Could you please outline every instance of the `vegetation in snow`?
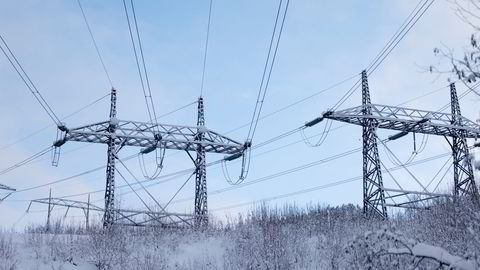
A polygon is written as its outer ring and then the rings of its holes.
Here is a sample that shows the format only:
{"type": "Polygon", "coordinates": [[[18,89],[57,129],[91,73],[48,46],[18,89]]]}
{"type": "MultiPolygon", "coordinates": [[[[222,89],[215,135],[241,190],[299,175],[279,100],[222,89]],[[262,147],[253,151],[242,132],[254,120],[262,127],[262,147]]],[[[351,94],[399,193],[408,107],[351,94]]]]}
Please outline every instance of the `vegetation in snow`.
{"type": "Polygon", "coordinates": [[[224,223],[219,222],[204,230],[182,229],[118,227],[107,231],[94,227],[88,230],[59,223],[47,234],[42,227],[30,227],[23,234],[8,232],[2,233],[0,239],[0,269],[143,269],[347,269],[478,269],[480,265],[480,219],[478,206],[468,201],[453,201],[446,199],[434,201],[428,210],[410,210],[400,213],[386,221],[364,219],[361,208],[351,205],[336,207],[309,207],[305,210],[290,205],[280,208],[258,207],[245,217],[240,216],[236,220],[224,223]]]}

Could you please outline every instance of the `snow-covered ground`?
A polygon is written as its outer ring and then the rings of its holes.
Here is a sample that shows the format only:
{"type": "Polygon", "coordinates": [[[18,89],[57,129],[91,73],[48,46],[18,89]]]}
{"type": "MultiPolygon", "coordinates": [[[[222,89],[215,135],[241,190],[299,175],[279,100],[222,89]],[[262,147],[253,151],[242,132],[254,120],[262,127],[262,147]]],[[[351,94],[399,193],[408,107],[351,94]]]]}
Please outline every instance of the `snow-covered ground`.
{"type": "Polygon", "coordinates": [[[23,232],[0,232],[0,270],[29,269],[40,270],[149,269],[358,269],[480,269],[480,220],[479,209],[471,205],[458,206],[450,202],[443,202],[433,206],[431,211],[409,211],[385,221],[364,219],[360,208],[352,205],[332,208],[319,208],[306,211],[289,211],[264,208],[253,212],[246,218],[230,224],[201,230],[188,229],[132,228],[122,227],[107,231],[100,229],[83,230],[79,228],[73,230],[67,226],[55,226],[50,233],[45,233],[42,228],[31,227],[23,232]]]}

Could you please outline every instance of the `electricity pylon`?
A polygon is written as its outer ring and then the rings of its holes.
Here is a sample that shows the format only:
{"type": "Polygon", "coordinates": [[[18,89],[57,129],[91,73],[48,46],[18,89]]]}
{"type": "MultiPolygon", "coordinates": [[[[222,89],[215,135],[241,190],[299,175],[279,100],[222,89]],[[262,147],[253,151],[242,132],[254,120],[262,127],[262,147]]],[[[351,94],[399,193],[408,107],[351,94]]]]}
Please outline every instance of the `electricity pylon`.
{"type": "Polygon", "coordinates": [[[440,197],[470,196],[478,201],[479,195],[474,177],[471,157],[467,143],[467,138],[480,138],[480,125],[466,118],[461,115],[459,103],[454,83],[450,85],[450,90],[452,113],[447,113],[376,104],[371,104],[366,71],[362,71],[362,105],[338,111],[328,111],[309,123],[316,124],[325,119],[329,119],[362,126],[363,130],[363,192],[364,212],[367,217],[374,217],[387,218],[386,206],[417,208],[414,204],[440,197]],[[389,137],[388,140],[395,140],[404,136],[411,132],[416,133],[441,136],[445,137],[451,146],[453,156],[454,178],[454,195],[433,193],[425,189],[421,192],[396,189],[384,188],[382,178],[380,162],[378,151],[376,131],[378,128],[401,131],[389,137]],[[386,200],[397,198],[405,195],[410,201],[399,203],[387,204],[386,200]],[[409,195],[414,195],[416,199],[410,200],[409,195]],[[447,138],[452,137],[452,144],[447,138]],[[388,192],[388,197],[384,194],[388,192]]]}
{"type": "Polygon", "coordinates": [[[363,211],[365,216],[370,217],[377,216],[383,219],[388,218],[385,203],[385,196],[383,188],[383,182],[376,135],[377,120],[372,118],[372,111],[370,106],[371,102],[369,89],[366,71],[362,71],[362,104],[364,108],[362,111],[364,118],[362,122],[363,132],[363,211]]]}
{"type": "MultiPolygon", "coordinates": [[[[451,145],[453,158],[454,176],[454,195],[473,195],[476,197],[478,193],[477,187],[474,178],[474,174],[472,162],[472,157],[470,154],[467,142],[467,136],[464,130],[457,130],[456,136],[452,136],[452,141],[451,145]]],[[[452,124],[461,126],[463,119],[461,116],[461,112],[455,85],[454,83],[450,84],[452,120],[452,124]]]]}
{"type": "MultiPolygon", "coordinates": [[[[206,172],[206,154],[204,145],[200,144],[197,147],[196,154],[197,154],[195,162],[196,169],[195,174],[196,174],[195,189],[195,203],[194,208],[195,220],[195,224],[197,227],[204,226],[209,223],[208,222],[207,191],[206,172]]],[[[198,115],[197,120],[198,134],[196,139],[199,141],[203,141],[205,138],[204,132],[205,126],[204,105],[202,96],[198,100],[198,115]]]]}
{"type": "MultiPolygon", "coordinates": [[[[232,155],[243,154],[249,145],[240,143],[220,134],[205,128],[203,98],[199,98],[197,126],[170,125],[145,122],[118,120],[116,116],[116,90],[111,90],[110,120],[70,129],[63,125],[59,127],[61,138],[54,143],[55,148],[59,148],[68,141],[108,144],[107,159],[104,218],[104,227],[110,227],[114,222],[118,213],[115,209],[114,201],[115,187],[115,160],[118,156],[118,152],[125,146],[142,147],[140,153],[145,154],[160,149],[166,149],[186,151],[191,157],[189,152],[197,152],[197,158],[193,160],[196,168],[195,213],[197,224],[204,224],[208,222],[207,213],[206,172],[205,153],[218,153],[232,155]]],[[[165,211],[164,215],[171,215],[165,211]]]]}

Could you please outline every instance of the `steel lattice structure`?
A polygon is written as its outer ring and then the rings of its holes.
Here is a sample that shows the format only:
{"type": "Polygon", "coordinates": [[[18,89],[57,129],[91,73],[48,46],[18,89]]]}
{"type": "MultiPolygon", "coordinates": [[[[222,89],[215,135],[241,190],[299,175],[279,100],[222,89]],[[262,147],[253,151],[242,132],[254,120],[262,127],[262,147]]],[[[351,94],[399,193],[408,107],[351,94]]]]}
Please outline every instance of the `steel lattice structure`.
{"type": "Polygon", "coordinates": [[[335,111],[328,111],[321,116],[309,123],[313,125],[325,119],[329,119],[362,126],[363,130],[363,194],[364,212],[367,217],[374,217],[387,218],[386,206],[407,207],[407,204],[417,204],[426,200],[451,195],[389,189],[384,188],[378,151],[376,131],[379,128],[399,131],[401,132],[389,138],[393,140],[406,135],[411,132],[445,137],[452,148],[454,171],[454,195],[468,195],[478,200],[478,190],[475,182],[471,158],[466,138],[480,138],[480,125],[462,116],[454,83],[450,84],[450,90],[452,113],[447,113],[376,104],[371,103],[366,71],[362,71],[362,105],[356,107],[335,111]],[[385,200],[408,195],[415,195],[415,199],[405,203],[399,203],[387,204],[385,200]],[[447,138],[452,138],[450,142],[447,138]]]}
{"type": "MultiPolygon", "coordinates": [[[[10,187],[3,184],[0,184],[0,190],[12,191],[16,191],[16,189],[10,187]]],[[[0,202],[1,202],[9,196],[10,196],[11,193],[7,193],[6,195],[0,198],[0,202]]]]}
{"type": "Polygon", "coordinates": [[[387,213],[385,203],[385,197],[383,187],[383,182],[380,164],[377,141],[375,132],[378,125],[378,121],[372,117],[372,108],[366,105],[371,104],[369,89],[366,72],[362,72],[362,104],[364,108],[361,113],[364,117],[361,122],[363,129],[363,199],[363,211],[366,216],[379,216],[383,218],[387,218],[387,213]]]}
{"type": "MultiPolygon", "coordinates": [[[[60,126],[61,136],[54,144],[56,154],[59,148],[68,141],[72,141],[104,144],[108,144],[107,159],[104,218],[104,228],[116,223],[118,212],[114,206],[115,196],[115,160],[119,151],[125,146],[142,147],[140,153],[145,154],[160,149],[168,149],[186,151],[192,159],[196,168],[195,199],[194,209],[196,218],[196,224],[200,225],[208,223],[206,179],[206,153],[218,153],[232,155],[243,154],[249,145],[243,144],[205,128],[203,97],[198,98],[198,110],[197,127],[165,124],[120,120],[116,118],[116,90],[112,89],[111,96],[110,117],[108,121],[101,122],[70,129],[65,126],[60,126]],[[189,152],[196,152],[197,156],[194,160],[189,152]]],[[[177,216],[170,213],[163,214],[177,216]]]]}
{"type": "MultiPolygon", "coordinates": [[[[151,226],[174,227],[180,224],[185,224],[189,226],[193,226],[194,215],[175,213],[171,213],[125,209],[114,208],[112,212],[114,217],[113,224],[118,225],[151,226]]],[[[33,203],[44,204],[48,205],[48,216],[50,216],[50,212],[54,209],[55,206],[66,207],[65,217],[67,216],[69,209],[79,209],[83,210],[86,220],[87,228],[90,212],[90,211],[102,213],[105,213],[105,209],[89,202],[78,201],[61,198],[54,198],[50,197],[48,198],[36,199],[31,201],[26,212],[28,212],[32,204],[33,203]]]]}
{"type": "MultiPolygon", "coordinates": [[[[196,226],[205,226],[208,222],[207,192],[206,171],[206,150],[204,145],[200,144],[197,147],[196,154],[197,154],[195,162],[196,169],[195,174],[196,174],[195,189],[195,203],[194,207],[195,215],[196,219],[195,220],[196,226]]],[[[198,134],[195,139],[198,141],[205,141],[205,125],[204,106],[203,99],[201,96],[198,101],[198,119],[197,117],[198,134]]]]}
{"type": "MultiPolygon", "coordinates": [[[[466,138],[469,136],[466,130],[455,130],[457,133],[453,136],[451,145],[453,157],[454,171],[454,191],[455,195],[478,194],[477,187],[474,178],[473,168],[466,138]]],[[[460,126],[463,126],[465,119],[461,116],[461,112],[457,94],[454,84],[451,84],[451,109],[453,117],[452,124],[460,126]]]]}

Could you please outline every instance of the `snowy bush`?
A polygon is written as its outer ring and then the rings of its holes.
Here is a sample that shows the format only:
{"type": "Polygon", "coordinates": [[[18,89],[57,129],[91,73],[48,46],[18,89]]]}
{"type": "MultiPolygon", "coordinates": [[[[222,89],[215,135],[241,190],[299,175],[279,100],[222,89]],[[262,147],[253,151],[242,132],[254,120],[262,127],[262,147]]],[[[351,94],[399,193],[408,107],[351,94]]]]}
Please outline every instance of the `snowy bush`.
{"type": "Polygon", "coordinates": [[[345,268],[362,269],[443,269],[451,269],[474,270],[480,267],[475,261],[452,255],[442,248],[420,242],[405,237],[400,233],[392,231],[388,228],[384,228],[373,232],[368,232],[352,241],[345,249],[346,257],[345,268]]]}
{"type": "MultiPolygon", "coordinates": [[[[265,205],[253,210],[247,215],[225,223],[216,223],[205,229],[146,227],[142,228],[114,227],[109,230],[103,230],[100,224],[93,224],[87,232],[78,226],[65,224],[53,226],[48,234],[42,227],[30,227],[24,235],[25,245],[41,269],[70,269],[72,265],[88,265],[87,269],[174,269],[179,270],[202,269],[433,269],[480,269],[480,210],[478,205],[468,199],[439,199],[426,205],[431,210],[410,210],[397,213],[387,221],[365,219],[360,207],[352,205],[333,207],[310,206],[302,209],[295,206],[272,208],[265,205]]],[[[21,265],[17,269],[30,269],[21,265]]]]}
{"type": "Polygon", "coordinates": [[[88,261],[92,262],[99,270],[118,269],[123,266],[126,255],[127,255],[126,248],[125,234],[120,231],[120,228],[113,228],[110,230],[93,230],[87,235],[87,239],[83,244],[83,251],[88,261]]]}
{"type": "Polygon", "coordinates": [[[18,263],[18,258],[17,260],[18,253],[16,245],[14,244],[11,236],[9,234],[8,236],[4,233],[0,233],[0,270],[12,270],[17,269],[18,263]]]}

